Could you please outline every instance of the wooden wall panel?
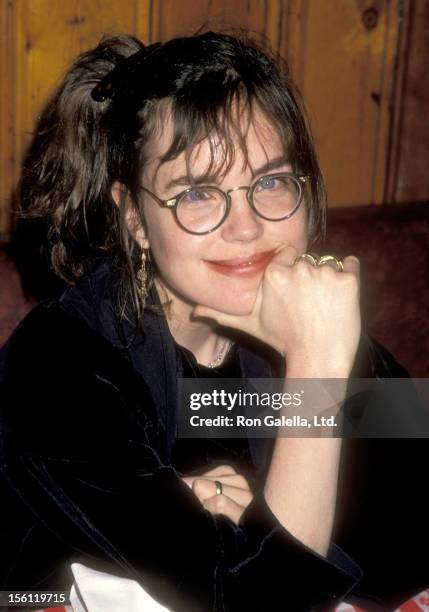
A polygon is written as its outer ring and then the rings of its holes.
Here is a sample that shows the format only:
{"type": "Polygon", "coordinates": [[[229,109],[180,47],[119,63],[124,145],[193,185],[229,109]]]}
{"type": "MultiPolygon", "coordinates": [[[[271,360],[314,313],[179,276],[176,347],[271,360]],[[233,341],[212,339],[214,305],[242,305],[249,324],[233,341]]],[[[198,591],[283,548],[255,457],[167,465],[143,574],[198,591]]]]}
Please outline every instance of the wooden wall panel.
{"type": "Polygon", "coordinates": [[[11,228],[8,201],[13,186],[19,177],[21,160],[29,141],[37,115],[66,68],[78,53],[96,44],[104,34],[131,33],[147,38],[149,34],[149,12],[150,0],[71,0],[65,2],[55,0],[1,0],[2,28],[2,41],[1,81],[10,82],[10,93],[13,98],[13,111],[9,100],[2,92],[2,100],[6,100],[6,106],[1,113],[1,150],[13,151],[13,162],[1,159],[0,204],[0,235],[7,236],[11,228]],[[8,32],[8,38],[4,38],[4,31],[8,32]]]}
{"type": "MultiPolygon", "coordinates": [[[[258,33],[265,31],[266,21],[266,3],[259,0],[236,0],[232,2],[228,0],[200,0],[196,2],[189,0],[153,0],[152,7],[151,40],[166,40],[177,35],[191,35],[201,28],[219,30],[226,28],[252,30],[258,33]]],[[[273,6],[279,5],[277,1],[267,3],[273,6]]]]}
{"type": "Polygon", "coordinates": [[[14,153],[14,93],[13,80],[14,74],[13,55],[11,51],[13,44],[13,35],[12,2],[3,0],[0,4],[0,129],[0,236],[8,232],[10,224],[10,196],[13,191],[15,158],[14,153]]]}
{"type": "Polygon", "coordinates": [[[403,29],[398,64],[397,95],[395,101],[394,123],[391,136],[391,151],[388,176],[387,198],[389,202],[406,203],[417,201],[429,201],[429,81],[428,77],[429,59],[429,2],[425,0],[414,0],[404,3],[403,29]]]}
{"type": "Polygon", "coordinates": [[[394,80],[394,71],[399,22],[399,0],[349,0],[341,2],[321,0],[288,0],[276,2],[209,0],[201,1],[196,5],[186,0],[154,0],[153,7],[151,35],[153,39],[164,40],[179,34],[190,34],[203,24],[209,28],[241,27],[265,34],[273,48],[289,60],[292,73],[302,92],[307,108],[322,166],[327,182],[330,206],[344,206],[383,202],[385,185],[390,121],[390,110],[394,80]]]}
{"type": "Polygon", "coordinates": [[[14,180],[19,176],[19,162],[26,146],[39,109],[66,66],[77,53],[95,44],[104,33],[130,32],[149,42],[194,32],[200,28],[223,29],[240,28],[262,34],[268,38],[274,50],[287,56],[294,76],[304,95],[328,187],[331,205],[340,206],[383,202],[385,190],[388,146],[392,141],[391,103],[395,72],[395,54],[398,47],[400,8],[403,0],[239,0],[83,0],[0,0],[2,46],[0,60],[1,80],[11,84],[8,96],[2,95],[1,122],[0,234],[7,233],[10,227],[6,200],[14,180]]]}
{"type": "Polygon", "coordinates": [[[96,44],[105,33],[130,32],[134,33],[136,28],[135,0],[123,0],[119,3],[115,1],[73,0],[66,2],[52,2],[52,0],[15,0],[15,31],[16,77],[15,85],[16,93],[16,102],[15,121],[17,127],[15,149],[18,159],[21,159],[38,112],[66,68],[78,53],[96,44]]]}
{"type": "Polygon", "coordinates": [[[387,132],[389,124],[399,17],[399,0],[328,2],[308,0],[294,0],[290,2],[286,31],[281,50],[289,60],[292,72],[301,90],[308,109],[317,148],[327,183],[330,204],[334,206],[346,206],[358,204],[381,203],[383,199],[387,148],[387,132]]]}

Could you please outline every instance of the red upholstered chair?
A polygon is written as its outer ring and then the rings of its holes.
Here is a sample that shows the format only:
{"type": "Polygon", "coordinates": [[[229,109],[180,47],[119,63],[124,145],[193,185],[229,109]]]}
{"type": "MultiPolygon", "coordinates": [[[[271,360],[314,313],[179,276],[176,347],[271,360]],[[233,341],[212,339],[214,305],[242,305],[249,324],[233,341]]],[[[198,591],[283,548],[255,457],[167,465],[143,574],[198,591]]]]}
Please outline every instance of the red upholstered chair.
{"type": "Polygon", "coordinates": [[[362,281],[362,300],[364,317],[371,335],[382,343],[414,377],[429,378],[429,202],[399,206],[367,206],[331,209],[328,214],[328,230],[326,244],[318,249],[320,253],[331,253],[342,256],[353,254],[361,259],[362,281]]]}
{"type": "Polygon", "coordinates": [[[37,301],[33,298],[25,296],[22,289],[19,275],[15,265],[7,254],[4,248],[0,250],[0,346],[5,342],[13,330],[19,322],[33,306],[37,301]]]}
{"type": "MultiPolygon", "coordinates": [[[[366,206],[332,209],[328,212],[328,235],[325,245],[318,247],[319,253],[332,253],[342,256],[353,253],[360,258],[362,266],[362,300],[364,316],[369,332],[390,350],[409,371],[413,377],[429,377],[429,202],[402,206],[366,206]]],[[[0,253],[0,345],[4,342],[18,322],[35,303],[34,299],[24,297],[15,265],[3,249],[0,253]]]]}

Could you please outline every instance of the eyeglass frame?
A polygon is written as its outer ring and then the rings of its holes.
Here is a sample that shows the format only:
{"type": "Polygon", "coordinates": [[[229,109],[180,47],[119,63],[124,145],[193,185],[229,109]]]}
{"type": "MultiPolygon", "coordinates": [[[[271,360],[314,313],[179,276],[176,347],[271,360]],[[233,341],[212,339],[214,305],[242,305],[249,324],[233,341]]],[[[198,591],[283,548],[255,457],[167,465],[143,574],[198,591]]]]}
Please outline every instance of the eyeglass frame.
{"type": "Polygon", "coordinates": [[[286,220],[293,216],[299,208],[302,202],[304,193],[304,185],[309,181],[310,176],[302,174],[297,174],[289,172],[267,174],[259,178],[249,186],[237,186],[225,191],[214,185],[203,185],[190,187],[184,190],[172,198],[162,199],[141,184],[140,189],[146,192],[155,199],[160,206],[171,210],[178,225],[186,232],[195,235],[206,235],[211,233],[218,229],[226,220],[231,210],[232,202],[230,194],[239,190],[247,190],[246,197],[249,205],[256,215],[268,221],[275,222],[286,220]],[[177,208],[180,201],[185,195],[197,189],[197,190],[210,189],[215,190],[224,197],[226,204],[225,212],[220,222],[213,228],[204,232],[197,232],[190,230],[183,225],[180,221],[177,214],[177,208]],[[271,219],[261,214],[254,205],[253,194],[256,187],[263,180],[269,178],[280,178],[285,177],[294,179],[300,187],[300,194],[295,208],[285,216],[278,219],[271,219]]]}

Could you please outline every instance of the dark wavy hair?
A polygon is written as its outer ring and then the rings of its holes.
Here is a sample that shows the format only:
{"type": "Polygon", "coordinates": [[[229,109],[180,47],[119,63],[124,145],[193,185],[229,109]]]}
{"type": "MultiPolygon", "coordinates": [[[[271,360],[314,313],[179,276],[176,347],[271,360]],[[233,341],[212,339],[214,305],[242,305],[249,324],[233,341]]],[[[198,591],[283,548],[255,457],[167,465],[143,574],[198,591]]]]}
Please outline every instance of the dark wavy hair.
{"type": "Polygon", "coordinates": [[[223,163],[215,171],[225,174],[234,162],[236,151],[233,142],[238,140],[241,151],[247,160],[245,135],[237,117],[237,103],[252,115],[258,107],[278,132],[294,171],[308,175],[310,179],[306,201],[310,238],[314,241],[323,236],[325,229],[325,188],[300,99],[290,78],[285,64],[275,60],[251,39],[210,32],[146,46],[135,38],[126,35],[104,38],[97,47],[79,56],[67,73],[39,119],[34,138],[25,159],[20,189],[21,215],[41,219],[47,228],[47,247],[54,272],[68,283],[73,284],[90,269],[94,259],[104,254],[114,255],[121,271],[119,307],[125,312],[129,303],[140,321],[142,309],[136,278],[141,254],[140,248],[127,228],[125,203],[130,201],[144,226],[140,181],[152,138],[164,121],[166,112],[171,114],[174,127],[173,142],[159,163],[173,159],[184,151],[188,160],[194,147],[203,140],[221,142],[224,149],[223,163]],[[125,185],[130,198],[123,198],[119,207],[112,201],[111,186],[115,180],[125,185]]]}

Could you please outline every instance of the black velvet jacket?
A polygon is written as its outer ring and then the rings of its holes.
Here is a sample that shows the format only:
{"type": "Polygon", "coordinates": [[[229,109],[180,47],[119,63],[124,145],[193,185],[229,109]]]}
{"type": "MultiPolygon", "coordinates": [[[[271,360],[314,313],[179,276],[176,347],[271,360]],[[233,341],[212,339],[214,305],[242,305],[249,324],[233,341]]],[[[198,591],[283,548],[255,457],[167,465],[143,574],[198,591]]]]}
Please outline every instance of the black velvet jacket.
{"type": "MultiPolygon", "coordinates": [[[[419,502],[412,508],[409,496],[418,494],[419,479],[426,475],[418,459],[426,457],[426,440],[347,440],[344,445],[335,539],[357,561],[358,565],[334,543],[325,559],[296,540],[277,520],[265,502],[261,490],[273,443],[259,439],[234,446],[234,441],[176,440],[177,378],[183,375],[183,352],[173,341],[164,317],[146,311],[144,335],[138,335],[129,349],[130,329],[118,323],[114,305],[115,278],[110,261],[102,263],[74,288],[69,289],[58,299],[40,305],[27,316],[2,351],[1,435],[0,440],[1,482],[0,589],[69,589],[72,580],[69,565],[74,561],[136,579],[161,602],[175,611],[255,611],[332,609],[343,598],[359,601],[363,594],[375,603],[366,609],[393,609],[401,600],[429,585],[429,572],[410,557],[417,545],[428,541],[426,515],[419,502]],[[223,515],[211,516],[179,477],[191,470],[205,471],[217,463],[232,463],[250,479],[256,494],[237,527],[223,515]]],[[[357,366],[368,376],[405,376],[405,372],[381,346],[363,339],[357,366]]],[[[273,364],[243,343],[238,350],[242,375],[250,377],[272,376],[273,364]]]]}

